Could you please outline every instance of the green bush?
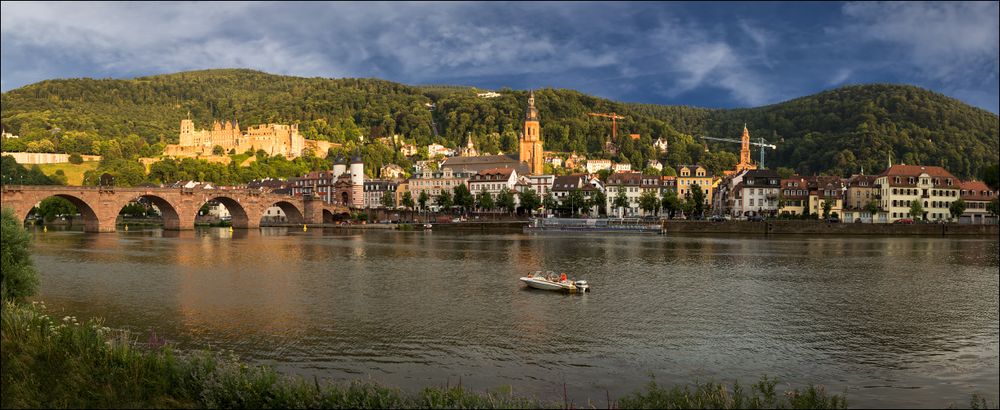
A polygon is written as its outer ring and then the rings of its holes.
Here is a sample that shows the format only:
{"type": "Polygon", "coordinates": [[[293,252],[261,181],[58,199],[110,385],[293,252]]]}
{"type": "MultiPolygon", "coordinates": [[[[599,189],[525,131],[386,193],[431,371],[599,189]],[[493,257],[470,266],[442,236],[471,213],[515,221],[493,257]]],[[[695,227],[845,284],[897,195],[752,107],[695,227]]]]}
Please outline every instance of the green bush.
{"type": "Polygon", "coordinates": [[[2,210],[2,238],[0,238],[0,295],[3,301],[10,300],[20,301],[35,294],[39,282],[37,273],[30,257],[30,236],[23,228],[23,224],[14,214],[10,208],[2,210]]]}
{"type": "Polygon", "coordinates": [[[736,381],[731,390],[722,384],[709,382],[692,386],[674,386],[671,390],[660,386],[654,381],[649,383],[645,391],[640,391],[619,400],[619,407],[626,408],[652,409],[657,408],[684,409],[699,408],[755,409],[766,408],[847,408],[846,399],[841,396],[827,394],[823,388],[810,385],[801,391],[797,389],[781,393],[776,390],[777,381],[764,376],[758,383],[751,385],[749,393],[736,381]]]}
{"type": "Polygon", "coordinates": [[[83,159],[81,155],[77,153],[69,154],[68,161],[72,164],[78,165],[84,163],[83,159]]]}

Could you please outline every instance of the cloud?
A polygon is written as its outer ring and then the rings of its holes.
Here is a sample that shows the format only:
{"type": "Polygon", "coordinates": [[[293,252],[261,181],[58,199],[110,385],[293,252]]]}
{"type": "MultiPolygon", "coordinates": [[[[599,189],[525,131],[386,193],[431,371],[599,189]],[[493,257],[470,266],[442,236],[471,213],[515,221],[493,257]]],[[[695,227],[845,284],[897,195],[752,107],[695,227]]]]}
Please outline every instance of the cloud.
{"type": "Polygon", "coordinates": [[[750,59],[764,47],[767,41],[761,36],[756,50],[750,50],[748,54],[742,54],[727,43],[721,35],[713,35],[701,29],[674,21],[663,21],[660,25],[650,36],[654,45],[663,51],[660,64],[677,76],[672,86],[666,87],[665,92],[670,96],[676,96],[706,86],[717,87],[728,91],[733,98],[743,104],[758,105],[773,102],[775,97],[750,65],[746,64],[746,60],[750,59]]]}
{"type": "Polygon", "coordinates": [[[847,68],[842,68],[837,70],[833,77],[827,82],[827,86],[834,86],[839,85],[845,82],[852,74],[854,70],[847,68]]]}
{"type": "Polygon", "coordinates": [[[1000,66],[998,47],[1000,40],[1000,20],[997,2],[891,2],[887,3],[849,3],[842,7],[843,14],[853,20],[840,31],[863,41],[877,42],[896,47],[896,53],[902,55],[903,65],[929,78],[949,82],[967,82],[970,74],[990,72],[995,79],[1000,66]]]}
{"type": "Polygon", "coordinates": [[[757,106],[803,95],[850,80],[911,82],[983,101],[988,98],[968,90],[997,83],[997,3],[954,4],[924,3],[856,4],[824,6],[801,5],[775,15],[742,11],[734,22],[725,19],[712,5],[670,3],[550,3],[546,2],[480,3],[256,3],[102,3],[2,2],[0,6],[0,89],[7,90],[44,79],[88,76],[124,78],[206,68],[249,68],[286,75],[333,77],[377,77],[409,84],[443,83],[495,88],[564,87],[619,100],[716,106],[757,106]],[[843,13],[814,13],[820,7],[843,13]]]}

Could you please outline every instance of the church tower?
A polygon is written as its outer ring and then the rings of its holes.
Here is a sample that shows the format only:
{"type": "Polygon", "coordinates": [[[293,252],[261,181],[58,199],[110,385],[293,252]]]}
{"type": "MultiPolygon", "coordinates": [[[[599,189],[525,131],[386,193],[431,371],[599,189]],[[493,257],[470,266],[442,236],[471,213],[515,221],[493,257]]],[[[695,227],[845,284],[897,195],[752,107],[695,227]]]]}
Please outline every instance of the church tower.
{"type": "Polygon", "coordinates": [[[751,161],[750,142],[750,138],[748,130],[745,123],[741,141],[740,161],[736,168],[736,172],[741,172],[745,170],[750,170],[757,169],[757,166],[751,161]]]}
{"type": "Polygon", "coordinates": [[[540,127],[537,110],[534,104],[534,99],[533,92],[529,93],[528,106],[524,125],[524,129],[519,142],[519,160],[529,165],[531,175],[540,175],[543,171],[543,148],[540,133],[540,127]]]}

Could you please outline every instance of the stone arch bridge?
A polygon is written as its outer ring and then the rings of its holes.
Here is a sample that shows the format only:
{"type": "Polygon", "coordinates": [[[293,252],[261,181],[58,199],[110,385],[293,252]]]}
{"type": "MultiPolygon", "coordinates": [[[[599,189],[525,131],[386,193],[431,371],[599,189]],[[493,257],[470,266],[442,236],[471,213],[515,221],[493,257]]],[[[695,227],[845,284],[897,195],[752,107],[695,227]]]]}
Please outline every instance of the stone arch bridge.
{"type": "Polygon", "coordinates": [[[163,219],[164,229],[173,230],[194,229],[195,217],[202,206],[208,201],[215,200],[226,206],[232,216],[232,228],[257,228],[266,209],[272,206],[279,206],[285,214],[288,223],[299,224],[319,224],[332,222],[336,215],[350,212],[347,207],[325,203],[320,199],[306,198],[275,194],[270,192],[240,188],[216,187],[212,189],[196,188],[118,187],[4,185],[0,197],[0,208],[12,208],[17,217],[23,222],[33,207],[48,197],[61,197],[74,204],[81,214],[86,232],[114,232],[117,217],[124,206],[139,198],[146,198],[159,209],[163,219]]]}

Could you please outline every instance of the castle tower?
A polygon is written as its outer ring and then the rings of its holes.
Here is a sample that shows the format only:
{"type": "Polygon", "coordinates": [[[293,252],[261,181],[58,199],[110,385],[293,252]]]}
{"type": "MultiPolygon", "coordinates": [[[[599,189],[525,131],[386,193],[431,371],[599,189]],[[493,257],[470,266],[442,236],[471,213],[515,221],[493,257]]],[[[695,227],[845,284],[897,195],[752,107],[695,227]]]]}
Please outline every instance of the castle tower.
{"type": "Polygon", "coordinates": [[[530,92],[528,100],[528,106],[524,125],[524,129],[519,142],[519,161],[528,164],[532,175],[540,175],[543,171],[543,150],[540,132],[540,127],[537,109],[534,104],[534,99],[533,92],[530,92]]]}
{"type": "Polygon", "coordinates": [[[180,123],[179,145],[184,146],[189,146],[194,145],[194,135],[195,131],[193,121],[190,119],[182,119],[180,123]]]}

